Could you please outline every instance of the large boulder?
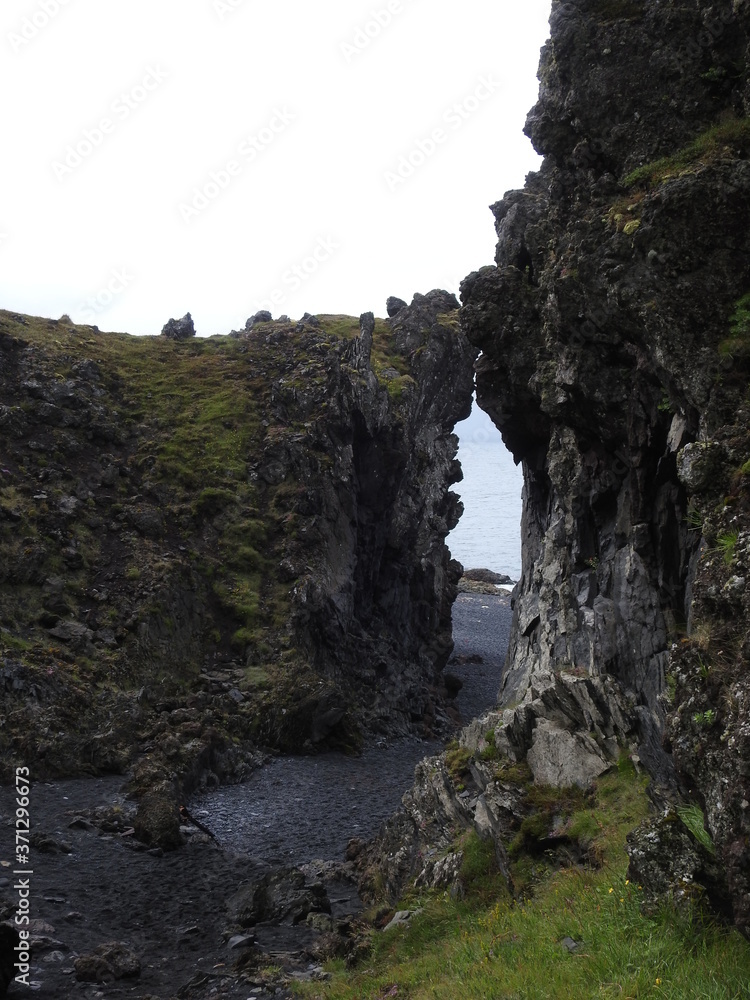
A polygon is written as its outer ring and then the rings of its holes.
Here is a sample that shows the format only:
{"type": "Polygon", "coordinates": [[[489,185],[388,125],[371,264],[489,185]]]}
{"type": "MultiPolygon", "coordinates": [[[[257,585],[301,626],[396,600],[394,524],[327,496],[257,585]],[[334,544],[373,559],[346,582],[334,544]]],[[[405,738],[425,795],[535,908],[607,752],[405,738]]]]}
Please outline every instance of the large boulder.
{"type": "Polygon", "coordinates": [[[536,783],[560,788],[576,785],[582,788],[588,788],[592,781],[612,765],[591,737],[583,733],[572,733],[547,719],[539,719],[535,727],[532,745],[527,754],[527,761],[536,783]]]}
{"type": "Polygon", "coordinates": [[[245,329],[247,331],[251,330],[257,323],[268,322],[272,322],[273,318],[271,312],[267,310],[260,310],[246,320],[245,329]]]}
{"type": "Polygon", "coordinates": [[[394,296],[390,296],[387,300],[386,305],[387,313],[389,317],[393,317],[408,305],[404,300],[394,296]]]}
{"type": "Polygon", "coordinates": [[[166,323],[162,330],[162,335],[168,339],[180,341],[190,339],[196,335],[194,324],[190,313],[188,312],[179,320],[172,318],[166,323]]]}
{"type": "Polygon", "coordinates": [[[152,847],[167,850],[173,850],[181,846],[183,842],[180,830],[179,808],[173,795],[168,792],[153,791],[145,794],[139,802],[134,822],[135,836],[144,843],[152,847]]]}
{"type": "Polygon", "coordinates": [[[258,923],[273,921],[286,921],[297,924],[305,920],[308,914],[318,912],[330,913],[331,905],[323,885],[319,883],[308,884],[304,873],[296,869],[283,869],[251,880],[227,901],[228,916],[233,923],[243,927],[253,926],[258,923]]]}
{"type": "Polygon", "coordinates": [[[75,960],[74,965],[76,979],[80,982],[110,983],[120,979],[134,978],[140,975],[141,965],[136,953],[124,943],[115,941],[103,944],[96,948],[93,953],[83,955],[75,960]]]}

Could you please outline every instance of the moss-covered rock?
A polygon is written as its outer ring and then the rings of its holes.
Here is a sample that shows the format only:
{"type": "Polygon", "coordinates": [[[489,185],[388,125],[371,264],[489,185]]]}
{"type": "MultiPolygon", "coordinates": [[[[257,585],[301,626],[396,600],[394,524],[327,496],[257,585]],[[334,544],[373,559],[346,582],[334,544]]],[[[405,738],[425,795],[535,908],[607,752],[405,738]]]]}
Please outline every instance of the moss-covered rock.
{"type": "Polygon", "coordinates": [[[250,768],[259,743],[300,752],[326,745],[356,748],[363,727],[402,732],[435,720],[434,681],[450,650],[450,609],[459,572],[443,542],[461,509],[448,488],[456,478],[454,425],[470,408],[474,353],[456,323],[458,302],[446,292],[418,296],[391,321],[339,316],[309,317],[297,324],[260,317],[246,330],[211,338],[133,337],[0,311],[0,680],[6,697],[0,739],[6,776],[17,762],[33,767],[36,776],[127,770],[145,756],[171,778],[192,774],[197,761],[237,748],[250,768]]]}

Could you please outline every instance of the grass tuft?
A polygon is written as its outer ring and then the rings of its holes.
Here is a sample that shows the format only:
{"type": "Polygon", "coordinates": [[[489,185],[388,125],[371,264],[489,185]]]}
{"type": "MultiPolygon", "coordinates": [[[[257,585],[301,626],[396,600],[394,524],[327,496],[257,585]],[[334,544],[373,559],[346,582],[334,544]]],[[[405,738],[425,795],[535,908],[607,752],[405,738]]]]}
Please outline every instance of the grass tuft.
{"type": "Polygon", "coordinates": [[[342,961],[330,964],[330,982],[295,985],[296,994],[314,1000],[381,1000],[385,995],[418,1000],[599,1000],[625,997],[682,1000],[689,997],[731,1000],[747,999],[750,979],[750,946],[739,934],[705,921],[697,911],[682,913],[667,908],[647,916],[641,909],[642,887],[627,880],[626,833],[648,813],[644,781],[627,762],[598,781],[592,799],[574,814],[588,813],[596,825],[589,828],[602,863],[597,869],[575,864],[553,872],[524,856],[513,865],[514,881],[522,864],[537,874],[531,896],[515,903],[499,886],[489,894],[495,863],[491,845],[469,836],[464,844],[465,898],[452,898],[449,893],[434,892],[413,901],[424,908],[405,930],[376,936],[373,952],[357,970],[346,970],[342,961]],[[578,945],[572,952],[561,943],[569,937],[578,945]]]}
{"type": "Polygon", "coordinates": [[[738,146],[745,150],[750,144],[750,119],[734,117],[710,127],[677,153],[644,165],[632,171],[623,180],[625,187],[634,188],[660,183],[681,173],[699,163],[707,163],[717,159],[723,154],[727,146],[738,146]]]}

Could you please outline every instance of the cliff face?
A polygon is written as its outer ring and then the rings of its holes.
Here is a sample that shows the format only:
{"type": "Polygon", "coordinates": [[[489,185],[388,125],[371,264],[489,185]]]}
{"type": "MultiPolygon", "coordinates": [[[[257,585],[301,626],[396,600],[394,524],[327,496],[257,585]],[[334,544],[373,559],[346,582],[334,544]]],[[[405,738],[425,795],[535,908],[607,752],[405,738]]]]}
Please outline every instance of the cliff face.
{"type": "Polygon", "coordinates": [[[689,797],[703,808],[723,872],[708,874],[695,859],[691,871],[747,931],[750,914],[750,732],[748,728],[748,552],[750,497],[748,378],[750,355],[750,127],[748,123],[750,6],[743,2],[666,4],[660,0],[553,2],[550,40],[541,54],[539,102],[529,115],[526,131],[545,158],[542,169],[493,207],[498,237],[496,264],[469,276],[462,285],[462,323],[478,349],[478,397],[524,470],[523,568],[501,701],[526,713],[526,748],[534,746],[550,726],[526,709],[566,677],[613,677],[628,698],[643,760],[662,785],[689,797]]]}
{"type": "Polygon", "coordinates": [[[440,671],[450,650],[450,612],[458,571],[443,543],[461,508],[448,487],[460,477],[452,426],[471,408],[473,350],[459,329],[454,296],[437,292],[416,298],[390,321],[310,316],[299,324],[260,321],[229,337],[177,340],[101,334],[94,328],[0,313],[0,680],[4,693],[2,744],[6,769],[22,762],[41,775],[133,767],[144,789],[199,766],[231,776],[243,771],[243,751],[263,743],[297,751],[317,745],[355,745],[363,728],[394,732],[441,726],[440,671]]]}

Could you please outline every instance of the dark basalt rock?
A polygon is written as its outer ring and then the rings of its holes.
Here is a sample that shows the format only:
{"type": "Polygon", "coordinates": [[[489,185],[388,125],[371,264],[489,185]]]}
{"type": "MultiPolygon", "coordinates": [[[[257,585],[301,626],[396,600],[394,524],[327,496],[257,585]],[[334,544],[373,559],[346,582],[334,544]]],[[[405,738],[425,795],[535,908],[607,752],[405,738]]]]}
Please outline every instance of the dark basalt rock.
{"type": "Polygon", "coordinates": [[[261,310],[246,320],[245,329],[247,331],[251,331],[255,324],[263,322],[272,322],[273,318],[271,312],[266,310],[261,310]]]}
{"type": "Polygon", "coordinates": [[[392,318],[399,313],[402,309],[406,308],[407,304],[404,300],[394,296],[390,296],[387,300],[386,305],[388,316],[392,318]]]}
{"type": "Polygon", "coordinates": [[[93,953],[78,957],[74,963],[75,977],[80,982],[111,983],[120,979],[135,978],[139,976],[141,971],[140,961],[134,951],[127,945],[121,942],[109,942],[99,946],[93,953]]]}
{"type": "MultiPolygon", "coordinates": [[[[628,696],[640,736],[640,757],[667,794],[688,793],[703,803],[720,864],[711,876],[711,898],[726,896],[738,927],[749,933],[750,753],[746,716],[750,685],[747,641],[750,505],[747,476],[739,471],[750,452],[750,417],[747,411],[747,332],[738,306],[749,291],[747,261],[750,257],[749,70],[750,11],[746,3],[614,3],[604,0],[552,3],[551,38],[541,54],[539,98],[525,129],[545,159],[540,171],[492,207],[498,238],[495,264],[468,276],[462,285],[462,321],[472,343],[483,352],[477,366],[477,397],[524,468],[523,573],[516,591],[513,633],[501,695],[505,704],[529,697],[556,671],[609,676],[628,696]]],[[[688,838],[650,838],[639,847],[644,879],[688,838]],[[655,845],[653,864],[643,858],[649,844],[655,845]]]]}
{"type": "Polygon", "coordinates": [[[296,869],[282,869],[249,879],[247,884],[227,900],[227,909],[230,922],[243,928],[252,927],[259,923],[274,921],[283,921],[295,924],[302,922],[311,913],[331,913],[331,904],[322,883],[308,883],[304,874],[296,869]]]}
{"type": "Polygon", "coordinates": [[[450,726],[440,674],[451,650],[451,608],[460,571],[444,543],[462,508],[450,486],[460,478],[454,425],[470,412],[475,352],[461,330],[455,296],[434,290],[389,319],[305,315],[301,325],[256,316],[254,326],[229,338],[195,338],[188,351],[174,351],[165,338],[91,337],[90,328],[71,327],[64,345],[45,319],[20,324],[0,310],[0,426],[6,446],[0,471],[0,679],[14,723],[0,731],[1,768],[7,780],[15,764],[34,765],[39,776],[110,772],[134,774],[130,790],[138,796],[170,785],[166,802],[143,804],[137,828],[155,849],[178,845],[179,781],[239,780],[256,766],[258,746],[303,753],[332,746],[355,751],[366,732],[432,733],[450,726]]]}
{"type": "Polygon", "coordinates": [[[0,923],[0,996],[4,997],[10,984],[13,980],[17,971],[15,964],[18,958],[18,953],[14,950],[21,940],[16,928],[11,923],[0,923]]]}
{"type": "Polygon", "coordinates": [[[172,790],[162,791],[155,790],[147,793],[140,799],[134,821],[135,836],[149,847],[173,850],[182,845],[183,841],[180,831],[180,818],[175,796],[172,790]]]}
{"type": "Polygon", "coordinates": [[[171,319],[166,323],[162,330],[162,335],[169,339],[180,341],[190,339],[196,335],[193,321],[189,312],[179,320],[171,319]]]}

